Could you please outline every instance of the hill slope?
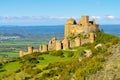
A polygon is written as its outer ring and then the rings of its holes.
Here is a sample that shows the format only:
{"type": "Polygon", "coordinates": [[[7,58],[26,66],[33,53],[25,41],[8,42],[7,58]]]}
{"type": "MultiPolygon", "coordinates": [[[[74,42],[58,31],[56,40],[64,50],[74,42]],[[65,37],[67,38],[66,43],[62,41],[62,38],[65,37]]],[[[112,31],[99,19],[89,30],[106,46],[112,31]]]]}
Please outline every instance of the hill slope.
{"type": "Polygon", "coordinates": [[[98,32],[97,34],[96,32],[96,41],[92,44],[89,43],[81,46],[66,50],[54,51],[47,52],[43,53],[36,53],[29,55],[27,55],[19,59],[18,59],[4,63],[1,62],[0,75],[1,75],[0,78],[2,80],[36,80],[119,80],[120,73],[120,38],[119,38],[115,36],[109,35],[102,32],[98,32]],[[96,44],[97,46],[98,44],[102,44],[103,45],[96,48],[95,49],[96,44]],[[11,69],[12,65],[17,65],[12,67],[11,69]]]}

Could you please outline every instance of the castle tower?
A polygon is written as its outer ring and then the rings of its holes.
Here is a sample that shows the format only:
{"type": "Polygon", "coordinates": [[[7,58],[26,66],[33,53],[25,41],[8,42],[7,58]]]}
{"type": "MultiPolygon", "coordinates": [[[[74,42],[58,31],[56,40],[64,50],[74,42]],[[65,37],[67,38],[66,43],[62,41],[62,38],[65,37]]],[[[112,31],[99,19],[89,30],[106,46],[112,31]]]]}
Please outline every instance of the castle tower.
{"type": "Polygon", "coordinates": [[[95,39],[95,34],[94,33],[90,33],[90,37],[89,38],[91,43],[93,43],[95,39]]]}
{"type": "Polygon", "coordinates": [[[48,45],[44,44],[40,46],[40,50],[42,51],[39,52],[47,52],[48,50],[48,45]]]}
{"type": "Polygon", "coordinates": [[[61,50],[62,48],[61,41],[57,40],[56,43],[56,50],[61,50]]]}
{"type": "Polygon", "coordinates": [[[28,48],[28,54],[34,53],[33,52],[33,47],[31,46],[29,47],[28,48]]]}
{"type": "Polygon", "coordinates": [[[88,25],[89,21],[89,16],[82,16],[78,23],[80,25],[84,26],[88,25]]]}
{"type": "Polygon", "coordinates": [[[68,19],[65,25],[64,30],[64,38],[67,38],[70,33],[70,26],[76,24],[76,22],[73,18],[69,18],[71,19],[68,19]]]}
{"type": "Polygon", "coordinates": [[[19,52],[19,57],[23,57],[24,56],[24,52],[22,51],[19,52]]]}
{"type": "Polygon", "coordinates": [[[81,41],[79,37],[78,37],[76,38],[75,39],[75,46],[80,46],[81,45],[81,41]]]}
{"type": "Polygon", "coordinates": [[[68,39],[66,38],[62,41],[62,45],[63,49],[64,50],[68,49],[70,44],[69,43],[68,39]]]}

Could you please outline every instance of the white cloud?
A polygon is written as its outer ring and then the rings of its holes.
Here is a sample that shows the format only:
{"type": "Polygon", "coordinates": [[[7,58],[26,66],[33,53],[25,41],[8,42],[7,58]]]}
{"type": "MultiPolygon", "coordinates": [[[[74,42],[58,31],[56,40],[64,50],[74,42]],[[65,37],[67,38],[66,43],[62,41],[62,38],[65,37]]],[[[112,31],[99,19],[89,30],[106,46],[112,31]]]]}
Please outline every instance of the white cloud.
{"type": "Polygon", "coordinates": [[[92,16],[93,19],[101,19],[103,17],[99,16],[92,16]]]}
{"type": "Polygon", "coordinates": [[[110,20],[114,20],[119,21],[120,20],[120,16],[115,16],[111,15],[107,15],[103,18],[110,20]]]}
{"type": "Polygon", "coordinates": [[[107,19],[115,19],[115,16],[109,15],[105,17],[109,18],[107,19]]]}
{"type": "Polygon", "coordinates": [[[0,16],[0,19],[5,20],[63,20],[68,19],[68,17],[64,17],[60,16],[60,17],[46,16],[0,16]]]}

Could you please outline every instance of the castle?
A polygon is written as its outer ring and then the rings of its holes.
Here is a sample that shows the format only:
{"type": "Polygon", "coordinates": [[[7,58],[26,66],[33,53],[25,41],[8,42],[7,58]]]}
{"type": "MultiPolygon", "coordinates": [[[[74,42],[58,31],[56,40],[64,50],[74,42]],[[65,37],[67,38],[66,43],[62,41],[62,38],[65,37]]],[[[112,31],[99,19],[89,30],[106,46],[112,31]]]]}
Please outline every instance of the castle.
{"type": "Polygon", "coordinates": [[[72,18],[68,19],[64,27],[64,39],[62,40],[58,40],[54,37],[50,40],[48,44],[44,44],[40,45],[40,48],[39,49],[35,49],[32,47],[28,47],[28,52],[20,51],[20,57],[21,57],[27,54],[31,54],[37,52],[45,52],[55,50],[66,50],[66,49],[75,47],[80,46],[86,43],[93,43],[95,39],[95,34],[93,33],[99,31],[99,25],[97,24],[96,23],[94,19],[91,21],[89,21],[89,16],[82,16],[80,20],[79,20],[77,24],[76,21],[72,18]],[[87,36],[86,38],[82,38],[80,37],[81,33],[83,36],[83,34],[87,36]],[[72,38],[73,36],[70,35],[74,34],[74,38],[71,40],[71,36],[72,38]]]}

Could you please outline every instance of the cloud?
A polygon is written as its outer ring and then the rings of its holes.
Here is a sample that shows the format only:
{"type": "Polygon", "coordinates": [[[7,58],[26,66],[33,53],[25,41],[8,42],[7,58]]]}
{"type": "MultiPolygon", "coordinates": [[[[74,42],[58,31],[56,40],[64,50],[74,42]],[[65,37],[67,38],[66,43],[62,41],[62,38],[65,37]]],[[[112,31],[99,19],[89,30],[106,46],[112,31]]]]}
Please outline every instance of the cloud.
{"type": "Polygon", "coordinates": [[[120,20],[120,16],[115,16],[111,15],[107,15],[103,18],[110,20],[118,20],[116,21],[120,20]]]}
{"type": "Polygon", "coordinates": [[[99,20],[120,20],[120,16],[107,15],[103,16],[90,16],[93,18],[99,20]]]}
{"type": "Polygon", "coordinates": [[[64,20],[69,18],[67,17],[61,17],[60,15],[60,17],[46,16],[0,16],[0,20],[64,20]]]}
{"type": "Polygon", "coordinates": [[[115,19],[117,17],[110,15],[104,17],[107,17],[105,18],[111,19],[115,19]]]}
{"type": "Polygon", "coordinates": [[[93,19],[101,19],[103,17],[99,16],[92,16],[93,19]]]}

